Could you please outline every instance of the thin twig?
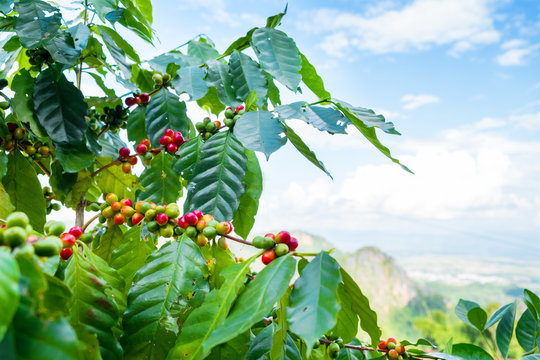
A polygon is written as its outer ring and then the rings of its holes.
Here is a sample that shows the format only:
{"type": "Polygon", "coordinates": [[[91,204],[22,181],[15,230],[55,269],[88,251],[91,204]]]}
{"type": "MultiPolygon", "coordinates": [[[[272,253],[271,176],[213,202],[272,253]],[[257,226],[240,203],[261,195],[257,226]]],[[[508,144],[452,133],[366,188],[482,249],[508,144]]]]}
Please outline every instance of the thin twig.
{"type": "Polygon", "coordinates": [[[83,233],[84,232],[90,224],[98,218],[100,214],[97,214],[91,218],[86,222],[82,228],[83,233]]]}
{"type": "Polygon", "coordinates": [[[253,246],[254,245],[250,242],[246,240],[229,235],[222,235],[222,236],[234,241],[247,245],[253,246]]]}
{"type": "Polygon", "coordinates": [[[90,177],[94,177],[100,173],[101,172],[112,166],[121,164],[121,161],[118,159],[117,159],[97,170],[90,175],[90,177]]]}
{"type": "Polygon", "coordinates": [[[99,138],[109,129],[109,125],[107,123],[107,125],[103,127],[103,128],[97,136],[99,138]]]}

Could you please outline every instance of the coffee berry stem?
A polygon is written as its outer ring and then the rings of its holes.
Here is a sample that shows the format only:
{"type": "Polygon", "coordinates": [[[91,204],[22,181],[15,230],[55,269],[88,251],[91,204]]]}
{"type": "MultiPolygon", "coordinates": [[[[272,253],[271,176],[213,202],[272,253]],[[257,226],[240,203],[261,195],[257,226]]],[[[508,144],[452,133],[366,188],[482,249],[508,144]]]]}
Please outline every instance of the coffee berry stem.
{"type": "Polygon", "coordinates": [[[99,138],[109,129],[109,125],[107,123],[107,126],[106,124],[97,136],[97,138],[99,138]]]}
{"type": "Polygon", "coordinates": [[[293,252],[292,255],[295,256],[301,257],[316,256],[319,254],[317,253],[307,253],[293,252]]]}
{"type": "Polygon", "coordinates": [[[253,246],[254,245],[250,242],[246,240],[239,238],[226,234],[224,235],[219,235],[231,240],[247,245],[253,246]]]}
{"type": "Polygon", "coordinates": [[[100,213],[98,213],[87,221],[82,228],[83,233],[84,232],[90,224],[94,221],[99,218],[100,213]]]}
{"type": "MultiPolygon", "coordinates": [[[[94,177],[100,173],[101,172],[112,166],[121,164],[122,162],[119,157],[110,163],[97,170],[90,175],[90,177],[94,177]]],[[[160,147],[156,148],[153,148],[147,151],[153,153],[158,153],[166,148],[164,147],[160,147]]],[[[132,157],[138,156],[142,156],[142,154],[138,154],[137,153],[130,155],[124,159],[128,159],[132,157]]]]}
{"type": "MultiPolygon", "coordinates": [[[[50,173],[41,162],[35,159],[32,159],[37,166],[43,171],[43,173],[49,177],[52,175],[50,173]]],[[[20,144],[18,144],[19,148],[24,151],[24,147],[20,144]]]]}

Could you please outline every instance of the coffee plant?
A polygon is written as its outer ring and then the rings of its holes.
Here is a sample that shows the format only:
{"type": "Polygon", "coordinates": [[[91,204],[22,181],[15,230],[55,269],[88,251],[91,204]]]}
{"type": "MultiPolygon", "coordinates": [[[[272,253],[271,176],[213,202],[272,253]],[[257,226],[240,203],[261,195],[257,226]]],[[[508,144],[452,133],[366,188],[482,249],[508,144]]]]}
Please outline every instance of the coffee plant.
{"type": "MultiPolygon", "coordinates": [[[[442,352],[424,338],[414,343],[393,338],[383,340],[376,316],[359,286],[328,252],[303,253],[302,244],[287,231],[250,236],[262,191],[262,175],[256,151],[268,157],[289,141],[307,160],[330,176],[324,165],[288,124],[293,120],[304,121],[320,131],[339,136],[355,128],[384,155],[407,170],[378,139],[376,129],[399,135],[393,124],[371,110],[332,98],[316,71],[291,38],[277,28],[286,12],[269,17],[265,26],[253,28],[220,53],[209,38],[200,36],[175,49],[144,62],[117,30],[130,31],[150,44],[156,39],[152,27],[152,6],[149,0],[73,0],[65,10],[53,1],[32,0],[0,1],[0,29],[5,35],[0,44],[0,131],[1,143],[0,166],[0,359],[366,359],[506,359],[518,308],[517,302],[503,306],[490,316],[474,302],[460,301],[455,313],[484,336],[488,350],[469,344],[446,344],[442,352]],[[75,210],[75,225],[68,230],[63,222],[47,220],[47,214],[63,208],[75,210]],[[283,104],[279,93],[286,89],[294,93],[309,90],[315,101],[283,104]],[[236,258],[229,246],[232,242],[256,249],[248,259],[236,258]],[[209,112],[205,119],[188,119],[186,100],[209,112]],[[93,80],[105,94],[101,97],[84,96],[84,84],[93,80]],[[495,335],[488,330],[497,323],[495,335]]],[[[524,359],[539,359],[540,298],[525,290],[523,311],[514,332],[524,351],[524,359]]]]}

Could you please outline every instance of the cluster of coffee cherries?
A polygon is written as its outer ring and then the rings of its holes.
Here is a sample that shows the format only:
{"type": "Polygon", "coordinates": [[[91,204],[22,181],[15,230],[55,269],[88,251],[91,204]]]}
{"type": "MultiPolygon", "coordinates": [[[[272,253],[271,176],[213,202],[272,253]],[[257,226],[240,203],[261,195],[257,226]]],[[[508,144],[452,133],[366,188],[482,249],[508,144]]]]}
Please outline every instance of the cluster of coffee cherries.
{"type": "Polygon", "coordinates": [[[149,232],[168,238],[172,237],[181,233],[176,223],[180,214],[179,208],[176,203],[172,203],[165,205],[157,205],[152,202],[138,201],[135,207],[136,212],[133,217],[131,222],[135,225],[139,224],[143,220],[147,223],[147,227],[149,232]]]}
{"type": "Polygon", "coordinates": [[[298,240],[290,235],[289,231],[281,231],[275,235],[272,233],[268,233],[264,236],[257,236],[251,241],[254,247],[268,250],[263,253],[261,258],[262,262],[267,265],[271,262],[277,257],[284,256],[290,251],[294,251],[298,246],[298,240]]]}
{"type": "Polygon", "coordinates": [[[105,196],[105,202],[101,204],[100,209],[101,209],[101,213],[98,219],[101,224],[106,222],[108,226],[113,226],[114,224],[121,225],[128,222],[128,225],[132,225],[132,216],[137,212],[132,206],[132,202],[130,199],[126,198],[119,200],[118,196],[114,193],[110,193],[105,196]]]}
{"type": "Polygon", "coordinates": [[[3,121],[5,118],[5,110],[6,110],[10,107],[10,103],[7,101],[1,101],[0,104],[0,117],[3,121]]]}
{"type": "Polygon", "coordinates": [[[62,250],[60,250],[60,258],[63,260],[68,260],[72,256],[73,252],[73,247],[78,239],[86,243],[90,242],[93,237],[90,233],[84,233],[81,227],[77,226],[73,226],[75,227],[70,228],[68,232],[64,232],[60,235],[60,239],[62,242],[62,250]]]}
{"type": "Polygon", "coordinates": [[[135,92],[133,97],[128,97],[125,99],[125,103],[127,107],[130,107],[137,104],[146,104],[149,102],[150,98],[150,94],[147,93],[135,94],[135,92]]]}
{"type": "Polygon", "coordinates": [[[397,342],[398,341],[394,338],[391,337],[386,340],[381,340],[378,346],[378,351],[386,351],[388,359],[393,360],[401,360],[407,356],[405,347],[397,342]]]}
{"type": "Polygon", "coordinates": [[[171,75],[167,73],[163,74],[163,75],[156,73],[154,75],[153,73],[152,80],[153,80],[155,84],[155,88],[157,89],[163,86],[167,86],[171,79],[171,75]]]}
{"type": "Polygon", "coordinates": [[[88,122],[89,126],[94,132],[98,133],[102,131],[101,127],[101,123],[105,124],[112,133],[118,133],[120,129],[124,129],[127,127],[128,113],[128,109],[123,107],[122,105],[118,105],[113,108],[109,107],[104,107],[102,115],[96,108],[90,110],[86,118],[88,122]]]}
{"type": "MultiPolygon", "coordinates": [[[[210,214],[203,214],[203,212],[199,210],[195,210],[186,213],[178,219],[177,223],[181,232],[185,234],[201,247],[205,246],[211,239],[215,239],[219,235],[226,235],[233,231],[233,226],[229,221],[219,222],[210,214]]],[[[229,249],[225,238],[221,237],[218,241],[218,245],[225,250],[229,249]]]]}
{"type": "Polygon", "coordinates": [[[225,113],[224,112],[225,118],[224,123],[226,127],[232,128],[241,115],[245,113],[245,107],[242,105],[240,105],[236,107],[234,111],[231,107],[226,108],[225,113]]]}
{"type": "Polygon", "coordinates": [[[49,146],[39,141],[34,143],[32,143],[29,137],[29,132],[26,128],[20,127],[15,123],[7,122],[7,126],[9,133],[5,137],[1,137],[1,144],[8,152],[12,150],[17,146],[21,149],[31,158],[35,160],[48,157],[50,154],[51,150],[49,146]]]}
{"type": "Polygon", "coordinates": [[[51,65],[54,61],[49,53],[46,49],[42,48],[38,48],[34,49],[30,49],[26,51],[26,54],[29,58],[29,63],[35,68],[31,69],[35,71],[40,71],[44,64],[51,65]]]}
{"type": "Polygon", "coordinates": [[[197,122],[195,126],[198,131],[199,131],[200,135],[204,140],[208,140],[211,136],[218,132],[218,131],[221,127],[221,122],[216,120],[217,121],[211,121],[210,117],[205,117],[202,122],[197,122]]]}
{"type": "Polygon", "coordinates": [[[44,187],[42,190],[46,203],[47,214],[50,214],[53,210],[58,211],[61,207],[60,203],[53,203],[53,199],[56,197],[49,187],[44,187]]]}
{"type": "Polygon", "coordinates": [[[174,155],[178,149],[185,141],[183,135],[179,132],[175,132],[171,129],[166,129],[163,136],[159,139],[159,143],[164,147],[165,147],[166,151],[174,155]]]}
{"type": "MultiPolygon", "coordinates": [[[[339,337],[330,337],[325,335],[324,334],[322,339],[330,341],[328,342],[323,342],[326,346],[326,351],[329,357],[333,359],[337,358],[339,355],[340,350],[345,346],[344,341],[339,337]]],[[[320,345],[320,341],[316,341],[313,348],[318,348],[320,345]]]]}
{"type": "MultiPolygon", "coordinates": [[[[151,162],[152,158],[153,160],[154,153],[149,139],[144,139],[136,146],[135,150],[142,160],[145,165],[150,166],[151,162]]],[[[156,151],[156,153],[160,153],[158,152],[162,150],[158,149],[159,151],[156,151]]]]}
{"type": "Polygon", "coordinates": [[[126,147],[121,147],[119,150],[119,159],[122,163],[121,168],[122,166],[122,171],[125,173],[131,173],[132,167],[132,166],[136,165],[138,161],[137,156],[133,155],[130,155],[130,150],[126,147]]]}

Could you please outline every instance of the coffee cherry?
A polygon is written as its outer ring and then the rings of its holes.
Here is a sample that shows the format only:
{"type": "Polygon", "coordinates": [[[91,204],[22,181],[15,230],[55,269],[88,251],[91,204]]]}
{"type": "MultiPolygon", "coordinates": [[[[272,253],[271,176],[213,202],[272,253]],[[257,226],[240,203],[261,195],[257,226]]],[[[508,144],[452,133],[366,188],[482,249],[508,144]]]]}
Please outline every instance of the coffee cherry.
{"type": "Polygon", "coordinates": [[[385,340],[381,339],[379,344],[378,347],[380,349],[386,349],[387,347],[387,342],[385,340]]]}
{"type": "Polygon", "coordinates": [[[189,226],[185,220],[183,216],[179,218],[177,223],[180,228],[185,229],[189,226]]]}
{"type": "Polygon", "coordinates": [[[207,225],[206,221],[204,219],[200,219],[197,223],[196,225],[196,229],[199,231],[202,231],[207,225]]]}
{"type": "Polygon", "coordinates": [[[133,97],[127,97],[125,100],[125,102],[126,106],[130,107],[136,104],[137,103],[135,98],[133,97]]]}
{"type": "Polygon", "coordinates": [[[111,209],[115,212],[117,212],[121,210],[122,206],[122,204],[118,201],[111,203],[111,209]]]}
{"type": "Polygon", "coordinates": [[[166,206],[162,205],[160,205],[155,208],[157,214],[164,213],[165,213],[166,210],[166,206]]]}
{"type": "Polygon", "coordinates": [[[133,156],[129,158],[129,164],[133,166],[137,164],[138,160],[136,156],[133,156]]]}
{"type": "Polygon", "coordinates": [[[137,211],[130,206],[129,206],[126,205],[121,208],[120,213],[126,218],[130,217],[137,211]]]}
{"type": "Polygon", "coordinates": [[[221,235],[225,235],[230,233],[232,230],[232,228],[228,222],[221,222],[217,224],[216,227],[217,234],[221,235]]]}
{"type": "Polygon", "coordinates": [[[122,163],[122,164],[121,168],[123,172],[127,174],[131,173],[132,168],[131,164],[127,163],[122,163]]]}
{"type": "Polygon", "coordinates": [[[172,138],[174,135],[174,131],[171,129],[166,129],[164,132],[164,136],[167,136],[172,138]]]}
{"type": "Polygon", "coordinates": [[[389,350],[387,354],[389,359],[393,360],[397,360],[399,356],[399,355],[396,350],[392,349],[393,350],[389,350]]]}
{"type": "Polygon", "coordinates": [[[197,216],[198,219],[202,219],[204,215],[202,211],[198,210],[193,210],[192,213],[197,216]]]}
{"type": "Polygon", "coordinates": [[[149,223],[148,221],[147,227],[150,232],[154,233],[158,231],[159,231],[160,227],[158,223],[155,221],[150,221],[149,223]]]}
{"type": "Polygon", "coordinates": [[[387,349],[395,349],[396,345],[395,343],[391,342],[387,342],[387,349]]]}
{"type": "Polygon", "coordinates": [[[198,217],[195,214],[191,213],[188,213],[184,214],[184,219],[187,224],[192,226],[196,225],[198,221],[198,217]]]}
{"type": "Polygon", "coordinates": [[[65,248],[60,251],[60,258],[65,261],[66,261],[72,256],[73,252],[74,251],[70,248],[65,248]]]}
{"type": "Polygon", "coordinates": [[[174,234],[174,230],[173,226],[169,224],[160,228],[159,232],[161,237],[169,238],[173,236],[174,234]]]}
{"type": "Polygon", "coordinates": [[[147,211],[146,210],[144,217],[146,221],[150,221],[154,219],[156,217],[157,213],[155,209],[151,209],[147,211]]]}
{"type": "Polygon", "coordinates": [[[109,204],[111,204],[118,201],[118,198],[116,194],[112,193],[110,193],[105,197],[105,201],[109,204]]]}
{"type": "MultiPolygon", "coordinates": [[[[148,210],[152,210],[153,208],[151,204],[147,202],[142,202],[139,207],[138,211],[143,214],[145,214],[148,210]]],[[[137,209],[137,204],[136,206],[136,211],[137,209]]]]}
{"type": "Polygon", "coordinates": [[[397,344],[398,343],[396,339],[392,337],[391,337],[387,339],[387,344],[390,343],[394,343],[396,346],[397,344]]]}
{"type": "Polygon", "coordinates": [[[13,212],[8,216],[6,220],[6,224],[8,228],[17,227],[26,228],[26,227],[29,223],[29,219],[27,215],[25,213],[21,212],[13,212]]]}
{"type": "Polygon", "coordinates": [[[224,250],[228,250],[228,244],[225,238],[222,237],[218,239],[218,246],[224,250]]]}
{"type": "Polygon", "coordinates": [[[145,154],[148,150],[148,148],[143,144],[138,144],[136,148],[136,152],[141,155],[145,154]]]}
{"type": "Polygon", "coordinates": [[[140,144],[144,145],[148,148],[146,149],[149,149],[151,148],[151,144],[149,139],[145,139],[141,140],[140,144]]]}
{"type": "Polygon", "coordinates": [[[121,147],[119,150],[119,156],[123,158],[125,158],[129,157],[130,153],[130,150],[126,147],[121,147]]]}
{"type": "Polygon", "coordinates": [[[216,236],[217,235],[216,228],[209,226],[205,227],[203,230],[204,237],[205,236],[209,239],[214,239],[216,236]]]}
{"type": "Polygon", "coordinates": [[[196,240],[197,245],[201,247],[205,246],[208,242],[208,240],[205,236],[205,235],[201,233],[197,235],[196,240]]]}
{"type": "Polygon", "coordinates": [[[206,125],[206,131],[211,132],[211,133],[216,131],[217,129],[217,127],[215,123],[214,122],[210,122],[210,123],[206,125]]]}
{"type": "Polygon", "coordinates": [[[232,109],[229,107],[227,108],[226,109],[224,115],[227,118],[231,118],[231,120],[234,116],[234,113],[232,109]]]}
{"type": "Polygon", "coordinates": [[[150,95],[147,93],[142,93],[139,97],[141,101],[141,103],[145,104],[149,102],[150,98],[150,95]]]}
{"type": "Polygon", "coordinates": [[[164,74],[163,74],[162,78],[164,83],[166,83],[170,81],[171,79],[171,75],[167,73],[166,73],[164,74]]]}
{"type": "Polygon", "coordinates": [[[60,236],[60,238],[61,240],[64,248],[73,247],[71,246],[75,245],[76,241],[77,240],[75,236],[69,233],[65,233],[60,236]]]}
{"type": "Polygon", "coordinates": [[[286,255],[289,251],[289,249],[287,245],[282,243],[276,245],[275,250],[276,256],[278,257],[286,255]]]}
{"type": "Polygon", "coordinates": [[[115,214],[115,211],[109,206],[102,210],[101,214],[107,219],[108,219],[112,218],[115,214]]]}
{"type": "Polygon", "coordinates": [[[75,227],[70,228],[68,232],[72,235],[77,239],[79,239],[83,233],[83,232],[82,228],[78,226],[73,226],[75,227]]]}
{"type": "Polygon", "coordinates": [[[202,122],[197,122],[195,125],[197,131],[201,132],[205,131],[206,125],[202,122]]]}
{"type": "Polygon", "coordinates": [[[165,213],[166,213],[169,218],[173,219],[178,217],[180,213],[180,211],[177,204],[176,203],[172,203],[167,205],[165,213]]]}
{"type": "Polygon", "coordinates": [[[214,220],[214,217],[213,216],[209,214],[204,214],[206,215],[203,215],[202,219],[203,219],[208,223],[213,220],[214,220]]]}
{"type": "Polygon", "coordinates": [[[125,221],[124,216],[121,214],[119,213],[114,216],[114,223],[118,225],[122,225],[125,221]]]}
{"type": "Polygon", "coordinates": [[[196,228],[193,226],[189,226],[185,229],[185,233],[189,238],[193,239],[197,236],[198,232],[196,228]]]}
{"type": "Polygon", "coordinates": [[[162,85],[163,83],[163,77],[159,74],[155,73],[157,74],[153,74],[152,79],[156,85],[162,85]]]}
{"type": "Polygon", "coordinates": [[[163,136],[159,139],[159,143],[164,146],[166,146],[172,142],[172,138],[168,136],[163,136]]]}
{"type": "Polygon", "coordinates": [[[288,244],[287,244],[290,251],[295,251],[298,246],[298,240],[296,238],[292,237],[291,238],[288,244]]]}
{"type": "Polygon", "coordinates": [[[164,213],[160,213],[156,216],[156,220],[158,224],[163,225],[167,223],[169,219],[167,215],[164,213]]]}
{"type": "Polygon", "coordinates": [[[138,224],[144,219],[144,215],[143,214],[136,212],[138,213],[133,214],[132,218],[131,218],[133,225],[137,225],[138,224]]]}
{"type": "Polygon", "coordinates": [[[3,234],[4,242],[6,243],[13,248],[25,243],[27,236],[27,231],[24,229],[20,227],[10,227],[5,230],[3,234]]]}
{"type": "Polygon", "coordinates": [[[276,254],[274,250],[272,248],[272,250],[265,251],[261,257],[263,264],[267,265],[271,262],[276,258],[276,254]]]}
{"type": "Polygon", "coordinates": [[[246,108],[242,105],[240,105],[236,107],[235,112],[237,114],[241,111],[245,109],[246,108]]]}
{"type": "Polygon", "coordinates": [[[337,343],[333,342],[328,345],[328,353],[329,357],[334,359],[338,357],[340,349],[339,345],[337,343]]]}
{"type": "Polygon", "coordinates": [[[280,231],[275,237],[275,239],[276,243],[280,243],[287,244],[290,242],[291,236],[289,232],[285,231],[280,231]]]}
{"type": "Polygon", "coordinates": [[[276,245],[275,241],[272,238],[268,237],[264,237],[263,248],[266,249],[271,249],[275,247],[276,245]]]}
{"type": "Polygon", "coordinates": [[[93,239],[93,238],[92,234],[88,233],[83,233],[80,238],[80,242],[81,241],[85,243],[90,243],[93,239]]]}
{"type": "Polygon", "coordinates": [[[178,146],[172,143],[169,143],[167,146],[167,151],[170,153],[176,153],[177,149],[178,151],[178,146]]]}
{"type": "Polygon", "coordinates": [[[397,345],[395,348],[395,349],[398,354],[402,354],[405,353],[405,347],[402,345],[397,345]]]}
{"type": "Polygon", "coordinates": [[[44,226],[44,230],[47,235],[60,236],[65,230],[65,226],[62,222],[54,221],[50,221],[44,226]]]}
{"type": "Polygon", "coordinates": [[[268,237],[274,240],[275,240],[275,235],[272,233],[268,233],[264,235],[264,237],[268,237]]]}
{"type": "Polygon", "coordinates": [[[260,236],[257,236],[253,238],[252,242],[253,246],[257,248],[262,249],[264,248],[264,237],[260,236]]]}
{"type": "Polygon", "coordinates": [[[234,121],[232,119],[226,118],[224,121],[224,125],[228,127],[232,127],[234,125],[234,121]]]}
{"type": "Polygon", "coordinates": [[[50,257],[56,255],[58,255],[62,248],[62,242],[59,237],[53,236],[48,236],[43,239],[39,240],[38,242],[34,243],[34,249],[35,253],[39,256],[50,257]]]}
{"type": "Polygon", "coordinates": [[[25,242],[35,242],[39,239],[37,235],[32,235],[34,234],[30,235],[26,238],[25,242]]]}
{"type": "Polygon", "coordinates": [[[132,207],[133,203],[132,203],[131,199],[127,198],[123,198],[125,199],[120,200],[121,205],[123,206],[127,206],[132,207]]]}
{"type": "Polygon", "coordinates": [[[35,147],[31,145],[29,145],[25,148],[25,152],[29,155],[31,156],[34,155],[37,151],[35,147]]]}
{"type": "Polygon", "coordinates": [[[17,128],[16,130],[15,128],[14,135],[13,133],[14,138],[19,140],[23,138],[24,136],[24,130],[21,128],[17,128]]]}
{"type": "Polygon", "coordinates": [[[172,138],[173,143],[178,146],[182,145],[184,143],[184,139],[183,135],[179,132],[175,132],[172,138]]]}

